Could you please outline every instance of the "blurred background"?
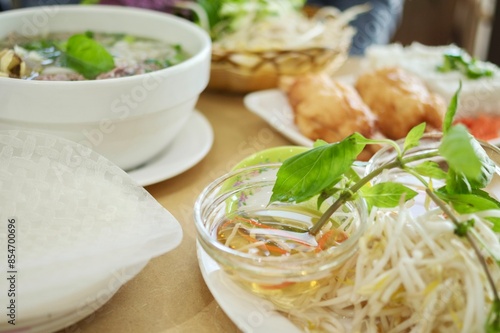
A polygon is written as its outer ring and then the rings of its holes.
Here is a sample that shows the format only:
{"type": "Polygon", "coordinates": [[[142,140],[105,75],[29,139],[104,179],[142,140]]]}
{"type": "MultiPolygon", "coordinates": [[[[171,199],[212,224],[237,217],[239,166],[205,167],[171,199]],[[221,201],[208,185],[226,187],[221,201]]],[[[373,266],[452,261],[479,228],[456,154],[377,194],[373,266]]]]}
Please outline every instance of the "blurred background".
{"type": "Polygon", "coordinates": [[[488,60],[500,66],[500,6],[496,6],[497,0],[405,0],[402,20],[393,38],[393,42],[399,42],[405,45],[415,41],[428,45],[443,45],[454,43],[465,49],[472,55],[482,60],[488,60]]]}
{"type": "MultiPolygon", "coordinates": [[[[391,42],[399,42],[406,46],[414,41],[427,45],[444,45],[453,43],[465,49],[470,54],[481,60],[488,60],[500,66],[500,6],[496,6],[498,0],[405,0],[401,20],[391,42]]],[[[79,3],[81,0],[0,0],[0,11],[14,8],[44,4],[64,4],[79,3]]],[[[151,1],[156,3],[162,0],[137,0],[138,3],[151,1]]],[[[127,3],[127,1],[116,0],[115,2],[127,3]]],[[[393,0],[395,4],[401,0],[393,0]]],[[[163,0],[164,2],[168,2],[173,0],[163,0]]]]}

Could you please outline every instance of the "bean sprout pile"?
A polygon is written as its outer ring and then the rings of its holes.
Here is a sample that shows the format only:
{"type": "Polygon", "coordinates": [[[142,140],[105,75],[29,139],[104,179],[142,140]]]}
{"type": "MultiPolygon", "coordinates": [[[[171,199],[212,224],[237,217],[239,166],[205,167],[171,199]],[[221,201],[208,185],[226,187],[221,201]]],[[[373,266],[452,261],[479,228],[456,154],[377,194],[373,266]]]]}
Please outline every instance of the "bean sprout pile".
{"type": "MultiPolygon", "coordinates": [[[[406,207],[400,206],[399,210],[372,209],[369,221],[370,225],[361,240],[359,252],[337,271],[329,285],[319,290],[315,296],[304,301],[303,306],[286,311],[290,319],[308,332],[322,331],[337,332],[392,332],[482,332],[493,299],[486,280],[486,276],[468,242],[454,234],[455,226],[437,209],[431,209],[414,218],[406,207]]],[[[499,253],[500,243],[489,222],[480,214],[461,216],[466,220],[474,220],[474,228],[469,230],[493,252],[499,253]]],[[[495,283],[500,287],[500,273],[494,262],[494,253],[485,253],[495,283]]]]}

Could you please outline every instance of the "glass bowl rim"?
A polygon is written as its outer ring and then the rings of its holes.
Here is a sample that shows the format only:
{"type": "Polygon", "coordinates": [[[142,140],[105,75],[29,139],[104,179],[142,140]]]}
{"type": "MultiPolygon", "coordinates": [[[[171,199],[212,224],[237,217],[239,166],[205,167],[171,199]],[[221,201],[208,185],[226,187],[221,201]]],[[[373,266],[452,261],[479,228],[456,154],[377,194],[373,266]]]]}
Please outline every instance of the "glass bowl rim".
{"type": "Polygon", "coordinates": [[[232,249],[216,241],[208,232],[203,219],[202,208],[204,199],[208,196],[210,192],[216,190],[225,181],[230,178],[240,174],[244,174],[264,167],[277,168],[283,163],[264,163],[233,170],[221,176],[220,176],[206,186],[196,199],[194,207],[194,217],[198,241],[204,247],[203,242],[222,254],[231,256],[233,260],[242,260],[249,262],[263,264],[280,264],[287,262],[298,264],[310,264],[322,261],[326,258],[333,256],[335,257],[351,251],[359,244],[359,239],[363,234],[368,224],[367,218],[369,213],[366,202],[361,197],[351,202],[345,203],[358,212],[357,215],[361,220],[364,216],[366,221],[359,221],[354,232],[343,242],[337,246],[314,254],[306,257],[292,256],[266,257],[258,256],[232,249]]]}

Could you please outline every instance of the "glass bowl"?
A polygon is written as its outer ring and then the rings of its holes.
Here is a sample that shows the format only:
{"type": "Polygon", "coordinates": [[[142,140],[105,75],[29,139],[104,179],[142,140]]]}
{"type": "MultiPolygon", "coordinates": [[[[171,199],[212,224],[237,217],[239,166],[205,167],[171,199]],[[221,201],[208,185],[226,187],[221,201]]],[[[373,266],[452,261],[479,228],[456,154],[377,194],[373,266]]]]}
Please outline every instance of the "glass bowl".
{"type": "Polygon", "coordinates": [[[299,303],[303,304],[305,296],[327,284],[334,278],[336,269],[353,256],[357,249],[359,239],[367,225],[367,208],[364,201],[360,200],[347,203],[334,216],[331,220],[334,238],[331,245],[319,250],[321,240],[315,243],[316,239],[308,233],[308,229],[319,219],[321,213],[331,202],[325,202],[320,209],[316,209],[316,200],[297,204],[293,203],[269,202],[276,179],[276,174],[281,164],[262,164],[235,170],[215,180],[204,189],[195,202],[194,213],[198,242],[207,254],[218,263],[231,278],[245,289],[269,300],[283,309],[292,308],[299,303]],[[247,241],[249,235],[262,242],[258,245],[247,241]],[[294,249],[285,253],[275,248],[286,248],[283,243],[294,249]],[[238,250],[234,247],[246,247],[247,250],[238,250]],[[307,251],[298,250],[301,244],[307,251]]]}

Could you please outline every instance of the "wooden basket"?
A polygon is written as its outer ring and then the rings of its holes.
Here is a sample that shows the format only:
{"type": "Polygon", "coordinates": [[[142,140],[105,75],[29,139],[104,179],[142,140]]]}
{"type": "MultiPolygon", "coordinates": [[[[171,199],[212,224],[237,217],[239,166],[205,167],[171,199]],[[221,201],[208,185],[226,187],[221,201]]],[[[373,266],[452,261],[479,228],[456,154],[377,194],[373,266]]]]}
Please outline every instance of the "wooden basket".
{"type": "Polygon", "coordinates": [[[212,51],[211,74],[208,88],[212,90],[220,90],[241,93],[274,88],[278,86],[280,75],[293,76],[324,71],[333,72],[341,66],[347,58],[350,45],[350,40],[337,48],[319,48],[254,52],[248,51],[237,52],[233,51],[212,51]]]}

